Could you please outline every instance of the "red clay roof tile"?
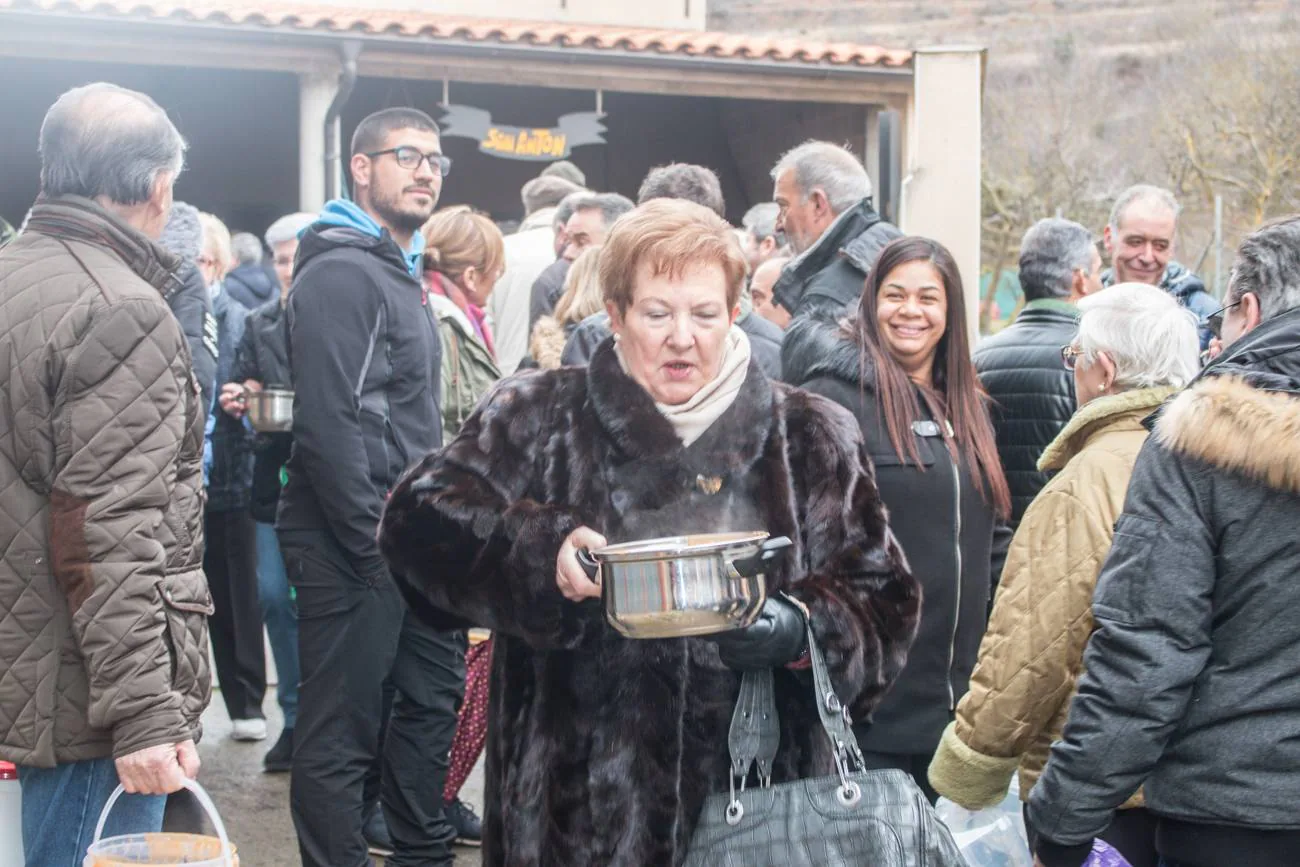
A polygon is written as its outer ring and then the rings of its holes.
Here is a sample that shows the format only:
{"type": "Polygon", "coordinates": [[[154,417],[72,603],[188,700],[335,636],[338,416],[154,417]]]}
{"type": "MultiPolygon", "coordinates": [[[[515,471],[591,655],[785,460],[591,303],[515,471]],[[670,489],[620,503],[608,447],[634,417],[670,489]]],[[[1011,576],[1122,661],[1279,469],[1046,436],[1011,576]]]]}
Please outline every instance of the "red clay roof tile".
{"type": "Polygon", "coordinates": [[[135,0],[0,0],[0,10],[41,11],[53,14],[98,14],[131,18],[167,18],[198,22],[218,22],[238,25],[338,32],[384,33],[449,42],[491,42],[671,55],[706,56],[737,60],[756,59],[805,64],[862,67],[902,67],[911,63],[912,51],[783,37],[778,38],[703,31],[671,30],[479,18],[437,14],[431,12],[337,7],[294,3],[221,2],[217,0],[161,0],[140,3],[135,0]]]}

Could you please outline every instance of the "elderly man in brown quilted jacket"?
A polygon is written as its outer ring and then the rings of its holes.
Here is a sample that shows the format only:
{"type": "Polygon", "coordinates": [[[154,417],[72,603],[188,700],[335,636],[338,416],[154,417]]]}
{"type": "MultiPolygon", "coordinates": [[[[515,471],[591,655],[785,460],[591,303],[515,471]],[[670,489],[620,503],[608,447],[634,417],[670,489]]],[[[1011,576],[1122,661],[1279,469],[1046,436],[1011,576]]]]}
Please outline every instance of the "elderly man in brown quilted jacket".
{"type": "Polygon", "coordinates": [[[27,866],[81,864],[98,814],[119,781],[130,794],[113,812],[109,833],[159,830],[165,797],[199,771],[194,742],[209,694],[206,621],[212,605],[201,566],[203,412],[186,342],[163,297],[179,262],[154,244],[169,214],[174,180],[182,166],[184,141],[162,110],[144,95],[103,83],[70,90],[51,107],[41,128],[42,192],[23,233],[0,252],[0,665],[0,758],[19,765],[27,866]]]}

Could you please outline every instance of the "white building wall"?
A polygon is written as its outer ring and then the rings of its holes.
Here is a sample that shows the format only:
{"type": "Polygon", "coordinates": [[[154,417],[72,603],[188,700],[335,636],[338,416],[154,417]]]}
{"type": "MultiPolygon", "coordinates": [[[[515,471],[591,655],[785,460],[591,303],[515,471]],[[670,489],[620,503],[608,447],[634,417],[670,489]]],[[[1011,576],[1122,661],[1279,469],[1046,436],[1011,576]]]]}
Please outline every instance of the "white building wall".
{"type": "Polygon", "coordinates": [[[908,233],[927,236],[945,244],[953,254],[961,271],[972,345],[978,340],[979,289],[981,232],[981,130],[984,51],[978,48],[941,48],[918,51],[915,57],[915,84],[904,131],[906,140],[900,228],[908,233]]]}

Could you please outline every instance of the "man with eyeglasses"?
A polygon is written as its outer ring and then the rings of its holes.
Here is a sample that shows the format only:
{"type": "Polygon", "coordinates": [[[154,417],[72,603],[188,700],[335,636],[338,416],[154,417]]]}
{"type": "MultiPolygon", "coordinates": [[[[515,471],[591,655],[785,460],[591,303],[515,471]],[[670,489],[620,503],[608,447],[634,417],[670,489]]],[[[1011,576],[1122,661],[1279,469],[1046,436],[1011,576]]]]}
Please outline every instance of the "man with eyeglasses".
{"type": "Polygon", "coordinates": [[[1300,644],[1300,543],[1300,214],[1266,224],[1241,241],[1221,318],[1222,353],[1191,385],[1162,408],[1138,457],[1092,603],[1093,629],[1066,727],[1029,799],[1028,821],[1039,834],[1036,854],[1044,867],[1076,867],[1088,859],[1093,839],[1108,826],[1116,809],[1142,786],[1146,808],[1157,821],[1156,846],[1165,867],[1293,867],[1300,852],[1300,644]]]}
{"type": "Polygon", "coordinates": [[[439,129],[426,113],[394,107],[366,117],[354,132],[349,166],[355,201],[329,201],[317,221],[302,233],[285,315],[294,399],[293,444],[277,515],[279,540],[297,597],[301,682],[293,748],[291,808],[305,867],[360,867],[369,863],[365,829],[380,791],[394,850],[389,867],[451,865],[454,833],[442,811],[442,789],[464,681],[462,632],[439,632],[409,616],[376,544],[376,531],[386,496],[406,467],[441,446],[441,414],[438,404],[441,351],[436,322],[426,304],[419,279],[423,249],[422,226],[434,212],[450,162],[441,152],[439,129]],[[385,688],[392,689],[392,719],[384,732],[385,688]],[[382,787],[377,769],[383,742],[382,787]]]}

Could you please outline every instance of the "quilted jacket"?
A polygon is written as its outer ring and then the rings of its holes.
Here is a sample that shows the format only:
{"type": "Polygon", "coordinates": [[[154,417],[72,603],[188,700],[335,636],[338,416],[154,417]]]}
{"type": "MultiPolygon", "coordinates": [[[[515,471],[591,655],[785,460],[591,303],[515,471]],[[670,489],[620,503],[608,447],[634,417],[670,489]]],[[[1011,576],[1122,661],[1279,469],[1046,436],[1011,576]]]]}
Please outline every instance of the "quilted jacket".
{"type": "Polygon", "coordinates": [[[1078,311],[1072,304],[1056,299],[1031,300],[1013,324],[982,341],[972,358],[982,384],[992,400],[992,415],[998,451],[1012,497],[1012,528],[1017,527],[1026,510],[1051,477],[1038,469],[1038,462],[1047,446],[1057,437],[1076,411],[1074,375],[1062,365],[1061,348],[1073,341],[1078,329],[1078,311]]]}
{"type": "Polygon", "coordinates": [[[958,704],[955,722],[948,727],[929,771],[930,782],[940,794],[971,810],[991,806],[1004,799],[1012,775],[1019,767],[1021,796],[1025,801],[1046,764],[1050,747],[1062,732],[1092,626],[1091,603],[1099,572],[1108,552],[1136,458],[1148,433],[1142,421],[1174,392],[1170,388],[1139,389],[1098,399],[1084,405],[1042,455],[1040,469],[1060,471],[1028,509],[1012,543],[969,691],[958,704]]]}
{"type": "Polygon", "coordinates": [[[88,199],[61,197],[37,203],[24,234],[0,252],[0,640],[0,758],[33,767],[123,754],[199,735],[199,717],[209,698],[206,616],[213,610],[201,564],[203,498],[201,464],[204,419],[186,340],[163,298],[178,261],[88,199]]]}

